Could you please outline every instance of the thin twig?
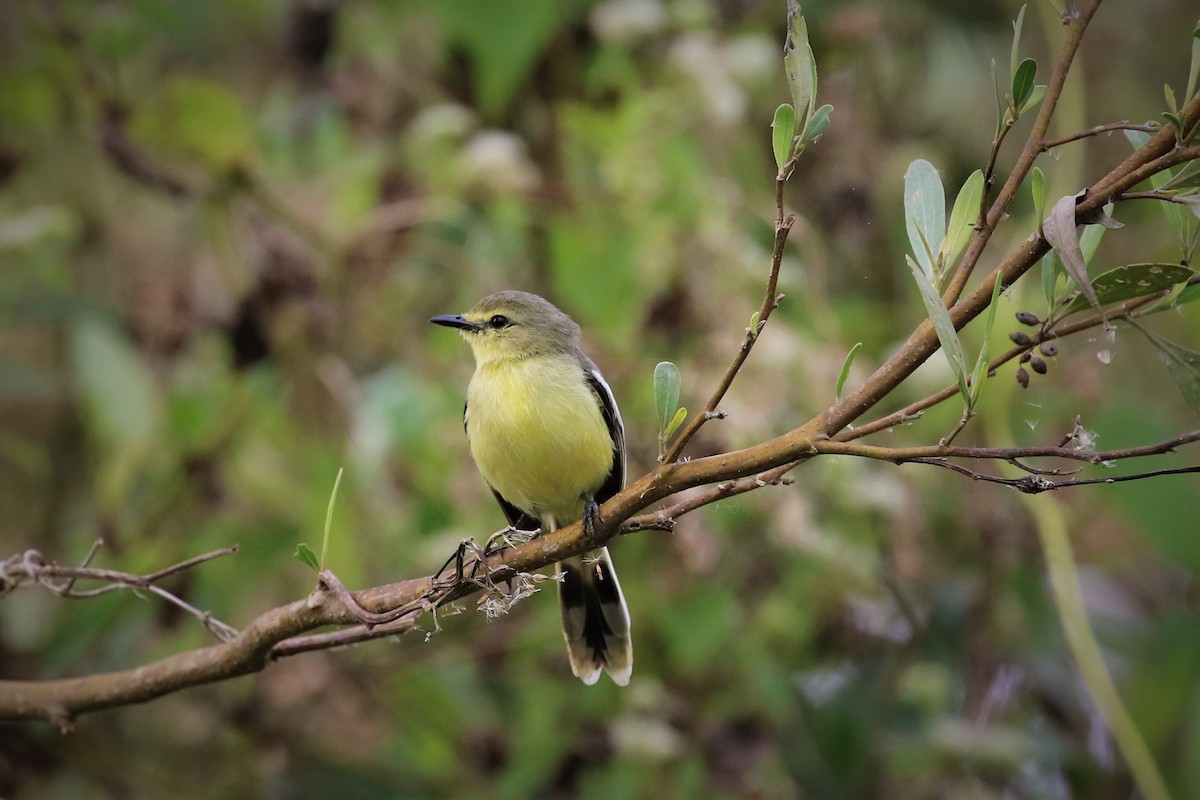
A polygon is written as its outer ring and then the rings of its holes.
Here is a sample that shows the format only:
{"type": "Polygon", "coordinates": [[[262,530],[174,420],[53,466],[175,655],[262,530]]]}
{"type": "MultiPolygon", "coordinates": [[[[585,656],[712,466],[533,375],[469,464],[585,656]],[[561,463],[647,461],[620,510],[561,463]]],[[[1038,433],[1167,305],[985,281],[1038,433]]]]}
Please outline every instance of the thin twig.
{"type": "Polygon", "coordinates": [[[924,464],[948,469],[977,481],[999,484],[1013,488],[1027,494],[1034,494],[1067,488],[1098,484],[1111,484],[1174,475],[1200,473],[1200,465],[1176,468],[1154,470],[1113,477],[1084,479],[1080,478],[1054,481],[1042,475],[1027,475],[1021,478],[1005,478],[978,472],[946,460],[937,458],[915,459],[906,463],[924,464]]]}
{"type": "Polygon", "coordinates": [[[1171,194],[1166,192],[1152,191],[1144,191],[1142,192],[1126,192],[1114,198],[1115,201],[1140,200],[1153,200],[1176,203],[1190,207],[1193,207],[1197,200],[1196,195],[1183,196],[1171,194]]]}
{"type": "Polygon", "coordinates": [[[1086,138],[1120,130],[1142,131],[1148,133],[1155,133],[1162,127],[1153,123],[1143,124],[1134,124],[1126,120],[1118,122],[1099,125],[1061,138],[1045,140],[1040,144],[1040,152],[1046,152],[1060,146],[1086,138]]]}
{"type": "Polygon", "coordinates": [[[785,214],[783,192],[787,177],[781,176],[776,179],[776,210],[775,233],[770,268],[763,301],[758,312],[758,321],[754,331],[747,327],[740,348],[719,384],[701,411],[693,415],[668,448],[660,461],[669,464],[677,461],[688,442],[708,420],[724,418],[717,409],[749,355],[767,321],[783,297],[777,294],[779,274],[787,240],[796,219],[794,215],[785,214]]]}
{"type": "Polygon", "coordinates": [[[625,534],[648,530],[663,530],[669,532],[673,531],[677,520],[688,513],[718,501],[768,486],[783,485],[790,485],[793,481],[782,474],[772,475],[772,471],[761,475],[725,482],[691,493],[675,504],[659,510],[630,518],[621,526],[620,533],[625,534]]]}
{"type": "MultiPolygon", "coordinates": [[[[210,612],[200,610],[173,593],[155,584],[161,579],[191,568],[210,560],[237,552],[237,546],[231,546],[193,557],[146,575],[139,575],[118,571],[85,566],[77,567],[66,567],[46,562],[39,552],[31,550],[13,556],[0,563],[0,596],[20,587],[38,585],[65,599],[87,599],[122,590],[148,591],[177,606],[198,619],[212,632],[226,642],[238,634],[237,630],[212,616],[210,612]],[[75,583],[81,580],[105,582],[101,586],[88,590],[75,589],[75,583]]],[[[88,565],[102,544],[102,540],[96,539],[82,563],[88,565]]]]}
{"type": "MultiPolygon", "coordinates": [[[[85,568],[89,565],[96,554],[104,543],[103,538],[96,538],[93,542],[87,554],[80,564],[80,568],[85,568]]],[[[64,587],[64,592],[69,593],[72,589],[77,578],[70,577],[64,587]]]]}
{"type": "Polygon", "coordinates": [[[1050,457],[1081,461],[1094,465],[1106,462],[1170,453],[1182,446],[1200,441],[1200,428],[1153,444],[1103,451],[1059,445],[1035,447],[997,448],[932,445],[908,447],[888,447],[829,439],[817,440],[812,443],[813,452],[823,455],[845,455],[899,463],[935,458],[951,458],[1013,461],[1019,459],[1050,457]]]}

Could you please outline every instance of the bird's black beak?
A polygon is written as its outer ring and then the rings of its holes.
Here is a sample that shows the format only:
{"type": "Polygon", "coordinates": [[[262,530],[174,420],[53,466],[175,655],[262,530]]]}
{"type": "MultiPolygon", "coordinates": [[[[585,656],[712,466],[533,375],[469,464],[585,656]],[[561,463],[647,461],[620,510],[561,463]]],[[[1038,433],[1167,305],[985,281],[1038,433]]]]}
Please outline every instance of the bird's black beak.
{"type": "Polygon", "coordinates": [[[466,331],[477,332],[483,329],[482,325],[468,320],[461,315],[440,315],[430,318],[430,322],[436,324],[449,327],[456,328],[466,331]]]}

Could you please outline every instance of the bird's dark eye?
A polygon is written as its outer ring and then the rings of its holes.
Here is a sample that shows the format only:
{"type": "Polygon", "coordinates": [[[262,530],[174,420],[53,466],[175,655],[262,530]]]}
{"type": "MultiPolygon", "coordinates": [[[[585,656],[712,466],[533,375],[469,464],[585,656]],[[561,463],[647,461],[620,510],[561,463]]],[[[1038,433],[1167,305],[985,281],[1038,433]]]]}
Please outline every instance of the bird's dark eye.
{"type": "Polygon", "coordinates": [[[497,314],[490,318],[488,322],[489,326],[495,329],[500,329],[510,325],[510,319],[503,315],[497,314]]]}

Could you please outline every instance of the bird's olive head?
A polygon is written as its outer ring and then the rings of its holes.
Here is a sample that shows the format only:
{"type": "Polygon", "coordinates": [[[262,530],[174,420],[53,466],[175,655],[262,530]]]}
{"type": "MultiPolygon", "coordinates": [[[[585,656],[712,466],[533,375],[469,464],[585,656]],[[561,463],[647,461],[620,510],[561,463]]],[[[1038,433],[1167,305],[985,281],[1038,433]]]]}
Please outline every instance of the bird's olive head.
{"type": "Polygon", "coordinates": [[[458,329],[471,346],[477,363],[518,359],[536,355],[578,352],[581,330],[573,320],[548,301],[536,295],[518,291],[504,291],[486,297],[464,314],[435,316],[429,322],[458,329]]]}

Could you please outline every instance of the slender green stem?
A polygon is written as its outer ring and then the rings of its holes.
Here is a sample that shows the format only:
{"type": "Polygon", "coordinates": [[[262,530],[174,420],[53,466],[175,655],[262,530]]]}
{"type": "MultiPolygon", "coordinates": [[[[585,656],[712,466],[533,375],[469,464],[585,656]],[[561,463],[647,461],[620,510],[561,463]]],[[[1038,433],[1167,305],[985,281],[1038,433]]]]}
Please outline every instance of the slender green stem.
{"type": "Polygon", "coordinates": [[[1098,642],[1087,618],[1077,569],[1072,553],[1066,522],[1061,504],[1052,497],[1025,497],[1024,501],[1035,522],[1044,553],[1053,596],[1072,656],[1080,672],[1091,698],[1103,716],[1130,771],[1141,795],[1146,800],[1169,800],[1170,794],[1149,748],[1120,697],[1104,662],[1098,642]]]}

